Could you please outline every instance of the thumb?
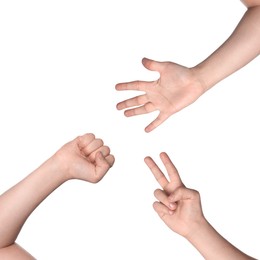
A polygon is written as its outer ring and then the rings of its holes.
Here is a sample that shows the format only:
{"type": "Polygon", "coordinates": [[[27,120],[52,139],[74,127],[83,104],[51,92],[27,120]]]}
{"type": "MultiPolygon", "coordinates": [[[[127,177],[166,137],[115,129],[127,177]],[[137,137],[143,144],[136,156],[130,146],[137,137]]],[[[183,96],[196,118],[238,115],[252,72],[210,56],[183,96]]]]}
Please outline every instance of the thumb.
{"type": "Polygon", "coordinates": [[[147,58],[143,58],[142,61],[143,66],[147,69],[152,71],[156,71],[160,72],[162,68],[162,62],[155,61],[147,58]]]}
{"type": "Polygon", "coordinates": [[[106,159],[103,155],[102,152],[97,152],[95,157],[96,165],[96,177],[98,181],[102,179],[109,169],[110,169],[111,165],[106,159]]]}
{"type": "Polygon", "coordinates": [[[168,197],[168,200],[171,202],[177,202],[183,200],[192,200],[199,199],[200,196],[198,191],[186,188],[185,186],[182,186],[178,188],[168,197]]]}

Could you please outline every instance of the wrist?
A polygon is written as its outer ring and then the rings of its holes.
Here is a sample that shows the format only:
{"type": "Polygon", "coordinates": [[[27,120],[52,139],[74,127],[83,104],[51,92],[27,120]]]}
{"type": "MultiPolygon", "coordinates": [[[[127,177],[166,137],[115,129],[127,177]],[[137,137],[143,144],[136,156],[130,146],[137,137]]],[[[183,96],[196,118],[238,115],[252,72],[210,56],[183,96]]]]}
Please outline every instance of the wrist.
{"type": "Polygon", "coordinates": [[[62,163],[62,159],[61,159],[55,154],[46,161],[40,166],[41,170],[45,172],[46,175],[48,175],[52,176],[53,180],[55,180],[58,186],[59,185],[60,185],[67,181],[71,179],[68,173],[68,169],[66,169],[66,164],[62,163]]]}
{"type": "Polygon", "coordinates": [[[192,243],[192,241],[196,241],[199,235],[200,236],[203,231],[204,234],[204,231],[208,229],[210,226],[210,225],[207,220],[203,217],[200,218],[200,219],[196,221],[192,224],[190,226],[189,230],[185,236],[184,236],[188,241],[192,243]]]}
{"type": "Polygon", "coordinates": [[[199,82],[204,93],[208,90],[216,84],[212,82],[210,80],[210,74],[208,73],[203,65],[204,64],[199,64],[194,67],[190,68],[198,82],[199,82]]]}

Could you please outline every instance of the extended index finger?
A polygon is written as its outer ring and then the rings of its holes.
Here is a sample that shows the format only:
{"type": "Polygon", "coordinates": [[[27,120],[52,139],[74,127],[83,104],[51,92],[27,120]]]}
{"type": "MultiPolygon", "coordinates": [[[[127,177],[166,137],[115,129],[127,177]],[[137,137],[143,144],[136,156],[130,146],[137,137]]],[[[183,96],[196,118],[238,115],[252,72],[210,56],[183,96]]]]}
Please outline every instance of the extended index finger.
{"type": "Polygon", "coordinates": [[[146,157],[144,160],[146,164],[149,168],[153,174],[155,178],[162,188],[164,189],[165,186],[169,183],[167,179],[156,163],[155,163],[151,157],[146,157]]]}
{"type": "Polygon", "coordinates": [[[123,90],[133,90],[142,91],[146,91],[146,90],[150,83],[152,83],[153,82],[141,81],[132,81],[134,82],[119,83],[115,86],[116,90],[120,91],[123,90]]]}

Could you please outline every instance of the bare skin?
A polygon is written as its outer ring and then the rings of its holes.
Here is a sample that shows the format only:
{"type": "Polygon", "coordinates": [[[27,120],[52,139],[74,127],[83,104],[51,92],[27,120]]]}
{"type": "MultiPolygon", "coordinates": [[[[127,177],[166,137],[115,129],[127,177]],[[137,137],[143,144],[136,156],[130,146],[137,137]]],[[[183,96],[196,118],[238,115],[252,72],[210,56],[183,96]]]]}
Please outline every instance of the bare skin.
{"type": "Polygon", "coordinates": [[[29,216],[42,201],[56,189],[65,182],[72,179],[77,179],[93,183],[99,182],[105,175],[114,162],[114,156],[110,154],[110,148],[104,145],[102,140],[97,138],[92,134],[85,134],[66,144],[37,169],[13,187],[0,196],[0,259],[34,259],[31,255],[14,242],[15,241],[23,225],[29,216]]]}
{"type": "Polygon", "coordinates": [[[231,35],[219,48],[203,61],[195,66],[190,68],[171,62],[159,62],[145,58],[141,61],[146,69],[153,71],[157,71],[160,75],[159,79],[151,82],[145,81],[136,81],[124,83],[120,83],[116,85],[116,90],[120,91],[129,90],[135,90],[145,92],[144,94],[125,100],[117,104],[117,110],[125,110],[124,114],[128,117],[145,114],[155,111],[159,111],[159,116],[145,128],[145,132],[150,132],[160,125],[172,115],[193,103],[205,92],[230,75],[246,65],[252,60],[260,54],[260,0],[242,1],[248,9],[231,35]]]}
{"type": "Polygon", "coordinates": [[[254,259],[241,251],[220,235],[209,223],[204,216],[201,205],[200,195],[198,191],[186,188],[182,181],[176,168],[166,153],[161,153],[160,157],[166,169],[169,179],[165,175],[161,169],[157,165],[151,157],[146,157],[145,162],[153,174],[162,189],[155,190],[154,194],[157,200],[153,205],[154,209],[165,224],[173,231],[187,239],[200,253],[206,260],[220,260],[224,259],[231,260],[243,260],[254,259]]]}

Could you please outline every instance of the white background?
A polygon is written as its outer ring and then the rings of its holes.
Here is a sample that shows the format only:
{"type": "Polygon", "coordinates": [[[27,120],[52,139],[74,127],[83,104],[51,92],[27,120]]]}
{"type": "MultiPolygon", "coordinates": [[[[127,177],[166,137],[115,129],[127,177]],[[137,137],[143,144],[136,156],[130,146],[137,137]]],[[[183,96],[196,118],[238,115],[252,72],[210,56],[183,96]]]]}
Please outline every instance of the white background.
{"type": "Polygon", "coordinates": [[[192,105],[170,118],[156,130],[148,134],[144,132],[144,127],[154,119],[157,113],[125,119],[122,112],[115,109],[116,103],[137,94],[133,92],[117,92],[114,87],[116,83],[135,80],[153,80],[159,78],[157,73],[148,71],[142,67],[141,58],[146,57],[161,61],[170,60],[186,66],[194,66],[205,58],[229,36],[246,10],[240,1],[209,1],[205,0],[172,1],[168,0],[126,1],[113,0],[85,1],[0,1],[0,161],[0,189],[1,193],[16,183],[37,167],[65,143],[79,135],[90,132],[103,139],[116,157],[115,165],[100,183],[95,185],[78,181],[69,181],[57,190],[40,205],[27,221],[17,241],[38,259],[117,259],[202,259],[195,249],[184,239],[167,228],[152,209],[153,192],[158,186],[142,159],[150,154],[161,166],[158,155],[162,151],[168,152],[178,169],[186,186],[200,190],[204,212],[207,218],[218,231],[240,249],[253,256],[260,257],[259,236],[259,200],[260,196],[259,179],[260,168],[259,163],[260,132],[259,115],[259,58],[253,61],[243,69],[221,82],[192,105]]]}

